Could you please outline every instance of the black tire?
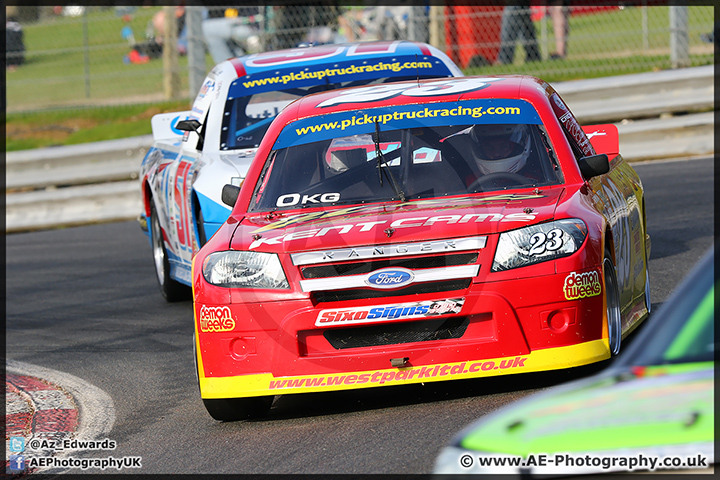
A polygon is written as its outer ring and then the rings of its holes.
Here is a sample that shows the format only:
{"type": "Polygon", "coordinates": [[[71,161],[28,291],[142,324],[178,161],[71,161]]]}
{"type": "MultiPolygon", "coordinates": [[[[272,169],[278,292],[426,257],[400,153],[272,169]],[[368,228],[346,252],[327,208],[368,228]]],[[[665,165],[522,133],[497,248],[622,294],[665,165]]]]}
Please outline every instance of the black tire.
{"type": "Polygon", "coordinates": [[[266,416],[270,410],[274,397],[272,396],[262,396],[260,397],[234,398],[226,399],[203,399],[204,406],[212,418],[219,421],[235,421],[259,418],[266,416]]]}
{"type": "MultiPolygon", "coordinates": [[[[261,397],[256,397],[225,399],[203,399],[204,406],[208,412],[215,420],[222,421],[236,421],[262,417],[266,416],[270,409],[274,396],[263,396],[261,397]]],[[[199,368],[197,358],[197,346],[195,335],[193,335],[193,350],[196,379],[199,393],[202,394],[200,387],[199,376],[199,368]]]]}
{"type": "Polygon", "coordinates": [[[647,311],[648,316],[651,313],[652,307],[650,292],[649,264],[649,259],[646,254],[646,279],[644,297],[645,304],[647,311]]]}
{"type": "Polygon", "coordinates": [[[151,202],[150,232],[153,258],[155,267],[156,275],[161,292],[167,302],[177,302],[187,300],[191,298],[191,288],[176,281],[170,277],[170,266],[162,235],[162,231],[159,222],[154,204],[151,202]]]}
{"type": "Polygon", "coordinates": [[[201,395],[201,391],[199,377],[199,367],[197,357],[197,345],[196,336],[194,333],[192,338],[193,350],[193,358],[195,370],[196,379],[196,383],[198,388],[198,391],[201,395]]]}
{"type": "Polygon", "coordinates": [[[606,303],[607,301],[606,315],[608,323],[608,338],[611,356],[615,356],[620,353],[622,337],[620,298],[615,267],[610,252],[606,249],[603,264],[603,271],[606,294],[606,303]]]}

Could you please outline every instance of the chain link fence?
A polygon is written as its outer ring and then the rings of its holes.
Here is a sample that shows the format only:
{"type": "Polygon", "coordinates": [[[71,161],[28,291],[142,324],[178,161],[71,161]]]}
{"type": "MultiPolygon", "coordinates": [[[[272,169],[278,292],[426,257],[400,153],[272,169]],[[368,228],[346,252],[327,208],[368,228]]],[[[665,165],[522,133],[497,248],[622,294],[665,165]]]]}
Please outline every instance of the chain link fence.
{"type": "Polygon", "coordinates": [[[6,7],[6,111],[15,112],[114,104],[133,104],[193,98],[205,74],[215,63],[229,56],[315,44],[357,41],[404,39],[428,42],[446,52],[467,74],[530,74],[552,81],[576,79],[711,64],[714,60],[714,8],[710,6],[670,6],[662,2],[633,2],[609,6],[579,6],[563,1],[546,5],[474,6],[448,4],[377,6],[337,6],[192,7],[124,6],[6,7]]]}

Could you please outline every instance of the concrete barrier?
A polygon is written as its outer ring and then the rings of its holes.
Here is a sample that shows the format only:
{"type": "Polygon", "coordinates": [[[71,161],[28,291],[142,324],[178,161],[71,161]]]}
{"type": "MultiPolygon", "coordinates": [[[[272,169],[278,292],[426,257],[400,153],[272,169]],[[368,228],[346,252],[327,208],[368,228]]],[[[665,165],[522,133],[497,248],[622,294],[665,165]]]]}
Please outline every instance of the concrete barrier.
{"type": "Polygon", "coordinates": [[[130,181],[112,182],[63,188],[49,188],[41,190],[14,193],[6,196],[6,228],[8,232],[44,229],[60,226],[76,225],[101,222],[127,220],[136,218],[142,209],[140,186],[138,180],[130,181]]]}
{"type": "MultiPolygon", "coordinates": [[[[140,188],[137,179],[139,167],[143,157],[152,144],[152,135],[78,145],[55,147],[8,153],[6,157],[6,230],[11,232],[78,224],[131,219],[136,218],[141,209],[140,188]]],[[[582,124],[616,123],[620,134],[620,151],[629,161],[710,154],[714,153],[714,65],[684,69],[554,83],[555,87],[582,124]]]]}
{"type": "Polygon", "coordinates": [[[645,120],[621,122],[617,124],[620,138],[620,151],[624,158],[634,161],[704,155],[712,155],[714,151],[714,111],[703,113],[645,120]]]}
{"type": "Polygon", "coordinates": [[[153,142],[152,134],[135,137],[68,146],[49,147],[8,153],[6,157],[6,189],[37,188],[51,186],[76,185],[116,181],[137,178],[140,163],[153,142]]]}

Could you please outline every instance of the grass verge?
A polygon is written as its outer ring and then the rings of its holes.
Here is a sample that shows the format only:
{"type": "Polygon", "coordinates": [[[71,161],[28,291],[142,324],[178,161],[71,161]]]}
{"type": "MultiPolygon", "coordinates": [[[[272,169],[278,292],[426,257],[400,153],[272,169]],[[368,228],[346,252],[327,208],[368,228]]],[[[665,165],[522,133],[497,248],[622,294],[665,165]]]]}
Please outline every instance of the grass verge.
{"type": "Polygon", "coordinates": [[[99,107],[93,108],[58,110],[44,112],[22,113],[12,113],[7,115],[6,126],[6,151],[12,151],[60,145],[67,145],[123,138],[152,133],[150,119],[154,114],[188,110],[191,102],[184,100],[183,101],[146,104],[99,107]]]}

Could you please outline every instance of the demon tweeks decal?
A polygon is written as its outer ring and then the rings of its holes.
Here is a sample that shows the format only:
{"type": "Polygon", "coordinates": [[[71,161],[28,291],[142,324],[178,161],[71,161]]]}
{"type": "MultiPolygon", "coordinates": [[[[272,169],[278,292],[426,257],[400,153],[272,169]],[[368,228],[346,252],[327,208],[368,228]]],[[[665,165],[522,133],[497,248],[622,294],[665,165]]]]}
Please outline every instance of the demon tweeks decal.
{"type": "Polygon", "coordinates": [[[575,272],[570,273],[565,279],[563,289],[566,300],[571,300],[594,296],[600,295],[601,291],[600,277],[597,271],[593,271],[585,273],[579,274],[575,272]]]}

